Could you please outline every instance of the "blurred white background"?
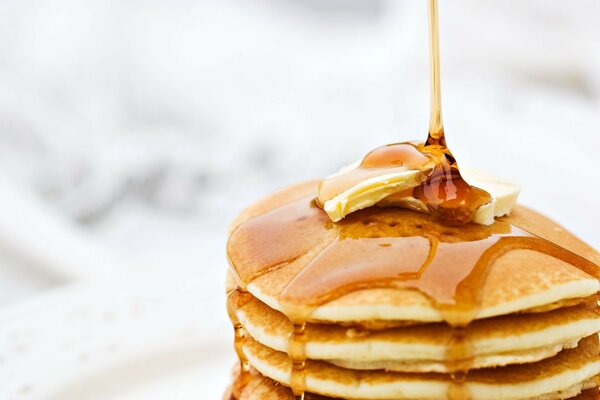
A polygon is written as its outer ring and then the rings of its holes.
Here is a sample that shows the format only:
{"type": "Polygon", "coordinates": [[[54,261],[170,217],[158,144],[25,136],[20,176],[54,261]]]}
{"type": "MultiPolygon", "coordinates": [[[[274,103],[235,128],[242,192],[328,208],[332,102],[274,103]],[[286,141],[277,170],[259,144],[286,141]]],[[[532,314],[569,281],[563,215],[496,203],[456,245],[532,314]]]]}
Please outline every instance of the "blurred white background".
{"type": "MultiPolygon", "coordinates": [[[[107,275],[123,275],[135,287],[147,274],[168,282],[199,281],[210,286],[214,326],[226,326],[221,287],[227,265],[224,255],[227,224],[242,207],[266,193],[296,181],[326,175],[362,156],[367,150],[386,143],[425,138],[428,120],[428,88],[426,6],[425,0],[5,0],[0,3],[0,204],[4,207],[0,229],[0,307],[13,307],[81,277],[91,282],[107,275]]],[[[444,121],[450,144],[460,163],[496,173],[523,186],[521,201],[549,215],[598,248],[600,181],[600,2],[593,0],[440,0],[444,121]]],[[[215,348],[228,346],[228,330],[215,348]]],[[[219,371],[215,382],[225,382],[227,372],[219,371]]],[[[23,398],[36,396],[25,390],[23,398]]],[[[3,349],[0,341],[0,372],[3,349]]],[[[224,349],[227,362],[233,357],[224,349]]]]}

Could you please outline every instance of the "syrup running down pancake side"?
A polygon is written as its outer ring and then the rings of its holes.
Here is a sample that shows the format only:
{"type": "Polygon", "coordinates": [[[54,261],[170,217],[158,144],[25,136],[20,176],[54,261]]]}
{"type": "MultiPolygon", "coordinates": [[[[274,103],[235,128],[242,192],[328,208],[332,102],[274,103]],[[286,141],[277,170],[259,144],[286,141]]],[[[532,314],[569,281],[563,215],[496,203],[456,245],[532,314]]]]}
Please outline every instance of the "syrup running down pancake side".
{"type": "Polygon", "coordinates": [[[239,368],[239,375],[231,388],[231,400],[235,400],[240,398],[241,391],[251,378],[250,373],[250,366],[244,353],[243,348],[247,335],[241,323],[237,317],[235,310],[240,307],[249,302],[252,298],[248,292],[237,290],[229,291],[227,299],[227,307],[228,315],[234,327],[234,347],[240,363],[239,368]]]}
{"type": "Polygon", "coordinates": [[[257,278],[277,270],[302,257],[309,257],[302,268],[280,292],[277,298],[283,309],[283,313],[294,323],[295,329],[290,341],[293,392],[300,398],[304,387],[303,369],[305,357],[303,346],[303,328],[317,307],[356,290],[375,288],[407,288],[416,290],[426,295],[447,323],[455,327],[453,340],[447,351],[447,361],[461,363],[453,369],[465,371],[453,375],[451,399],[469,398],[462,392],[462,382],[466,373],[470,368],[471,346],[464,338],[462,327],[467,325],[478,315],[482,287],[488,272],[496,259],[513,250],[527,249],[560,259],[599,279],[600,273],[596,264],[563,248],[511,224],[510,218],[487,226],[468,224],[459,227],[446,225],[433,216],[408,210],[391,208],[370,208],[354,213],[337,223],[332,223],[313,200],[316,193],[314,186],[298,199],[250,219],[238,226],[231,234],[228,249],[228,256],[240,286],[239,293],[257,278]]]}

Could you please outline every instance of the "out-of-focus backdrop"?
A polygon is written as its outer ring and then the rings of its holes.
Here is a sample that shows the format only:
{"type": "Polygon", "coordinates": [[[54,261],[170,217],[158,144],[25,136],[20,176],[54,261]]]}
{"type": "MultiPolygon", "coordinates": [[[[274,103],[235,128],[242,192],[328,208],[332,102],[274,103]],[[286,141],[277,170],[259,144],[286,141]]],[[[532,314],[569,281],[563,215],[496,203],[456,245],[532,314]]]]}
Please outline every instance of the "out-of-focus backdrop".
{"type": "MultiPolygon", "coordinates": [[[[361,157],[367,150],[385,143],[425,138],[428,120],[427,20],[425,0],[118,0],[10,0],[0,2],[0,199],[0,233],[0,307],[13,307],[80,278],[94,283],[97,276],[123,275],[133,287],[148,274],[176,282],[200,280],[214,289],[221,285],[227,265],[224,254],[227,224],[242,207],[270,191],[299,180],[323,176],[361,157]]],[[[600,202],[600,3],[595,0],[451,0],[441,0],[442,89],[446,130],[451,146],[460,163],[496,173],[523,186],[521,201],[548,215],[599,248],[600,202]]],[[[221,293],[209,308],[218,326],[226,325],[221,293]]],[[[25,391],[22,398],[35,398],[35,392],[25,391]]],[[[213,382],[225,382],[226,371],[213,382]]],[[[0,371],[3,354],[0,341],[0,371]]]]}

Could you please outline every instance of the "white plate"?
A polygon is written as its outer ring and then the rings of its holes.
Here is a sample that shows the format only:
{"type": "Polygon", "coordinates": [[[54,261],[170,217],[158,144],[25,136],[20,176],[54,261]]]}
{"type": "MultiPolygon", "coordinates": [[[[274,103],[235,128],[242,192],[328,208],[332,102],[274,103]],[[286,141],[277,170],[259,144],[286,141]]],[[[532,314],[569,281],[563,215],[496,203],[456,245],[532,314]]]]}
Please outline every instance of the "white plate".
{"type": "Polygon", "coordinates": [[[113,279],[100,282],[81,282],[58,289],[0,312],[0,400],[33,399],[104,399],[219,399],[226,386],[233,361],[231,346],[231,328],[227,321],[222,290],[220,286],[203,283],[201,279],[176,282],[163,282],[160,277],[146,277],[141,281],[137,279],[113,279]]]}

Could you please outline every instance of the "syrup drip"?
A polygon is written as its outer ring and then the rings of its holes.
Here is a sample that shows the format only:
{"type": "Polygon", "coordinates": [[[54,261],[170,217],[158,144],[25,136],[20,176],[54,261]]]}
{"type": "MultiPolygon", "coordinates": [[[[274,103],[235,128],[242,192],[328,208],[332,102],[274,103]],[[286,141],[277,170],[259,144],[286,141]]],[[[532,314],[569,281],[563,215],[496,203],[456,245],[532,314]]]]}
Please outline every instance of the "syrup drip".
{"type": "Polygon", "coordinates": [[[461,327],[452,329],[452,340],[446,350],[446,361],[448,368],[456,373],[461,373],[466,374],[472,366],[472,357],[473,351],[472,344],[467,337],[465,328],[461,327]]]}
{"type": "Polygon", "coordinates": [[[462,327],[452,329],[452,340],[446,351],[446,362],[453,372],[450,375],[451,378],[447,394],[448,400],[469,400],[471,396],[467,387],[465,384],[469,370],[471,369],[473,361],[473,351],[472,344],[466,336],[466,330],[462,327]]]}
{"type": "Polygon", "coordinates": [[[243,349],[246,339],[246,332],[238,318],[235,310],[236,310],[252,299],[249,293],[238,288],[228,293],[227,306],[228,314],[234,328],[234,347],[240,363],[240,373],[238,378],[231,389],[231,397],[235,399],[240,399],[241,391],[251,379],[249,363],[243,349]]]}
{"type": "Polygon", "coordinates": [[[448,400],[471,400],[471,395],[466,385],[465,385],[467,378],[467,372],[459,372],[450,374],[451,380],[448,388],[447,397],[448,400]]]}
{"type": "Polygon", "coordinates": [[[297,324],[293,324],[293,330],[289,340],[289,348],[288,352],[292,366],[290,380],[290,385],[296,400],[304,400],[305,396],[306,385],[305,381],[306,377],[306,354],[305,350],[306,344],[306,336],[305,334],[306,326],[305,322],[297,324]]]}

